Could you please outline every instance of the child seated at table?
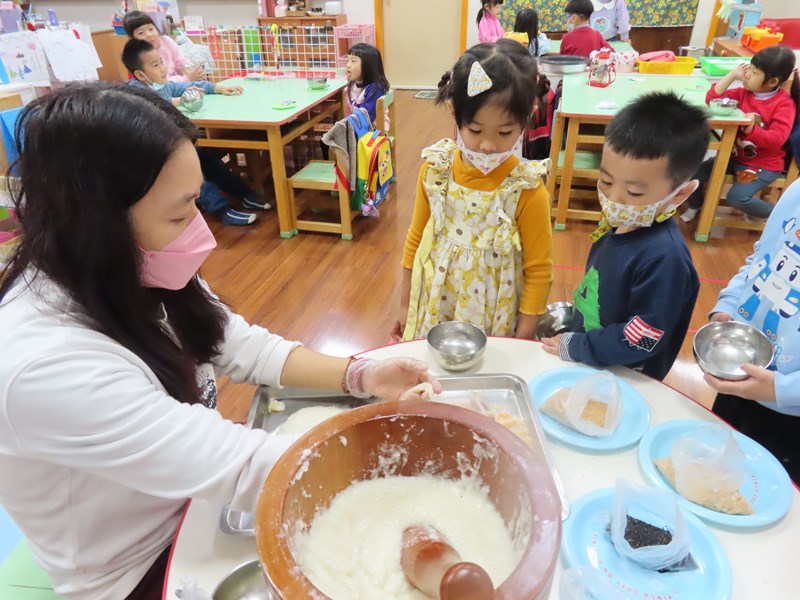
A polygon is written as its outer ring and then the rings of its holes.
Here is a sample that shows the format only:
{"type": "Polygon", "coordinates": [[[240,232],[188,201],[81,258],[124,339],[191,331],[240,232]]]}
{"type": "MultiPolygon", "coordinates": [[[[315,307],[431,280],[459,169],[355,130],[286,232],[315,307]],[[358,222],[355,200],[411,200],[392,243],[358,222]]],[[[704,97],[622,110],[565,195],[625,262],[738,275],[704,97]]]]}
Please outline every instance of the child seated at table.
{"type": "Polygon", "coordinates": [[[711,312],[711,321],[723,322],[733,320],[750,324],[762,330],[776,345],[774,366],[767,370],[749,364],[742,367],[749,377],[742,381],[724,381],[706,374],[705,379],[718,393],[711,410],[727,422],[763,445],[780,460],[795,483],[800,483],[800,395],[797,390],[800,382],[800,315],[796,300],[800,293],[800,287],[794,280],[800,267],[800,181],[796,181],[783,194],[769,218],[754,251],[720,294],[716,305],[711,312]]]}
{"type": "MultiPolygon", "coordinates": [[[[780,177],[785,167],[786,144],[800,111],[800,82],[795,76],[787,89],[784,85],[793,75],[796,61],[793,51],[788,46],[778,45],[763,49],[754,55],[749,66],[741,64],[710,88],[706,96],[706,103],[718,98],[730,98],[739,102],[739,107],[751,122],[739,130],[727,171],[735,176],[735,181],[725,197],[728,205],[745,213],[747,220],[765,220],[773,210],[773,204],[756,196],[758,192],[780,177]],[[741,81],[744,86],[728,89],[735,81],[741,81]]],[[[695,218],[704,201],[703,189],[698,189],[688,201],[688,208],[680,218],[685,222],[690,222],[695,218]]],[[[708,180],[714,165],[714,158],[703,163],[696,176],[702,181],[708,180]]]]}
{"type": "MultiPolygon", "coordinates": [[[[167,81],[167,68],[157,51],[148,41],[132,38],[125,45],[122,56],[122,62],[134,78],[129,83],[134,86],[150,89],[175,106],[179,106],[184,93],[192,88],[209,94],[240,95],[243,91],[240,86],[224,86],[206,81],[188,82],[167,81]]],[[[233,209],[219,191],[223,191],[240,199],[247,209],[266,210],[272,207],[263,201],[238,176],[234,175],[213,151],[203,148],[197,148],[206,182],[205,182],[198,202],[203,209],[215,215],[226,225],[250,225],[256,220],[255,215],[233,209]]]]}
{"type": "Polygon", "coordinates": [[[683,235],[671,216],[698,186],[698,182],[691,179],[707,150],[710,134],[704,110],[688,103],[671,92],[658,92],[643,96],[620,111],[607,127],[601,162],[598,192],[602,213],[601,226],[591,235],[594,241],[588,257],[584,279],[574,293],[575,316],[569,333],[543,340],[545,350],[568,361],[576,361],[599,367],[626,365],[661,381],[666,376],[679,352],[687,331],[699,289],[699,280],[683,235]]]}
{"type": "Polygon", "coordinates": [[[588,58],[592,52],[606,47],[610,47],[602,35],[591,26],[590,19],[594,9],[591,0],[569,0],[566,6],[565,11],[567,18],[567,32],[562,38],[560,50],[560,54],[565,55],[584,56],[588,58]]]}
{"type": "MultiPolygon", "coordinates": [[[[347,114],[351,113],[359,108],[364,108],[369,114],[371,122],[375,125],[378,99],[390,90],[390,85],[385,75],[382,58],[378,49],[368,44],[360,43],[349,49],[347,58],[346,73],[349,84],[346,88],[347,104],[347,114]]],[[[387,131],[389,126],[388,109],[384,118],[387,131]]]]}
{"type": "Polygon", "coordinates": [[[171,37],[161,34],[150,16],[142,11],[131,11],[124,16],[123,25],[129,38],[147,41],[157,50],[167,68],[167,76],[170,81],[180,82],[200,80],[205,78],[204,68],[200,65],[193,65],[185,57],[181,49],[171,37]]]}
{"type": "Polygon", "coordinates": [[[535,60],[524,46],[508,38],[492,44],[480,44],[468,50],[441,80],[436,102],[450,107],[457,133],[456,140],[444,139],[421,152],[425,161],[419,174],[414,212],[405,243],[400,309],[391,333],[395,341],[424,338],[432,327],[441,322],[459,320],[481,327],[488,335],[534,339],[540,315],[544,313],[553,276],[550,198],[542,179],[547,173],[547,164],[520,159],[524,129],[536,99],[537,75],[535,60]]]}

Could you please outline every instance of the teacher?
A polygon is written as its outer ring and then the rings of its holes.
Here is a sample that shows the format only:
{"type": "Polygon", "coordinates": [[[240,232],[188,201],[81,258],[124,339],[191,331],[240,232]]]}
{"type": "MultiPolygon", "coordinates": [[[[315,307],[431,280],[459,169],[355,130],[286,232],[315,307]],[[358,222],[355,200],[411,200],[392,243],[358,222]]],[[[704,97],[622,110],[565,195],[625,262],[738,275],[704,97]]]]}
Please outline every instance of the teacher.
{"type": "Polygon", "coordinates": [[[68,598],[103,600],[160,598],[167,556],[188,498],[202,499],[251,512],[270,468],[295,437],[271,435],[224,420],[216,411],[216,376],[226,375],[242,383],[340,389],[359,397],[398,398],[411,387],[428,380],[440,391],[423,362],[403,358],[384,361],[345,359],[319,354],[253,325],[228,310],[196,273],[217,243],[195,205],[203,180],[193,142],[198,132],[181,113],[149,92],[126,86],[94,84],[67,87],[28,104],[17,126],[19,187],[13,193],[23,231],[22,241],[0,279],[0,501],[23,532],[36,558],[50,576],[56,592],[68,598]]]}

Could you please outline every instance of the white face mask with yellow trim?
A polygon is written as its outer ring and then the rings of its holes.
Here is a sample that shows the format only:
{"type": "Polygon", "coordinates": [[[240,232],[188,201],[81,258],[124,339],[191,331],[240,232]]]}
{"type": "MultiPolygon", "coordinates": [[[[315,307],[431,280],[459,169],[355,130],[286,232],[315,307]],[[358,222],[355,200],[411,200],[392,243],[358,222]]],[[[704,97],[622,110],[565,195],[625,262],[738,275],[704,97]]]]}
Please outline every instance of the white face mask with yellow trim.
{"type": "Polygon", "coordinates": [[[680,185],[664,199],[654,203],[639,206],[623,204],[612,201],[602,192],[598,183],[598,194],[603,216],[603,220],[600,226],[592,235],[593,239],[600,239],[609,229],[621,227],[634,227],[638,228],[651,227],[654,222],[662,222],[670,218],[675,214],[677,207],[669,205],[674,199],[688,184],[693,186],[692,192],[700,184],[696,181],[687,181],[680,185]]]}

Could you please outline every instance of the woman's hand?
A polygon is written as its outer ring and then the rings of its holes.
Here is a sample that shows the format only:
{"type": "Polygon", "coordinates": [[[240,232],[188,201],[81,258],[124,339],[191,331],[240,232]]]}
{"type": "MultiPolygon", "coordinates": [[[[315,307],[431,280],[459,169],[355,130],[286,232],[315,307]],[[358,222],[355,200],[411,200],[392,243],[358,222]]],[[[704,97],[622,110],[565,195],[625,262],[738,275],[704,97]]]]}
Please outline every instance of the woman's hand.
{"type": "Polygon", "coordinates": [[[560,334],[556,336],[551,338],[543,338],[541,341],[543,350],[548,353],[555,356],[560,357],[560,352],[559,348],[562,335],[560,334]]]}
{"type": "MultiPolygon", "coordinates": [[[[428,371],[428,366],[423,362],[415,359],[404,357],[400,357],[384,360],[368,360],[362,367],[363,371],[360,376],[360,385],[358,385],[358,377],[354,378],[356,385],[351,386],[350,391],[359,397],[359,392],[387,400],[398,400],[411,388],[425,382],[430,383],[435,394],[442,393],[441,385],[428,371]]],[[[350,369],[357,369],[361,366],[354,362],[350,369]]],[[[346,380],[351,381],[349,372],[346,380]]]]}
{"type": "Polygon", "coordinates": [[[736,396],[746,399],[764,402],[776,402],[775,383],[776,372],[749,364],[744,364],[741,369],[750,377],[741,381],[726,381],[707,374],[703,377],[707,383],[718,392],[736,396]]]}
{"type": "Polygon", "coordinates": [[[709,322],[726,322],[731,321],[732,318],[731,315],[725,312],[717,312],[712,315],[709,322]]]}

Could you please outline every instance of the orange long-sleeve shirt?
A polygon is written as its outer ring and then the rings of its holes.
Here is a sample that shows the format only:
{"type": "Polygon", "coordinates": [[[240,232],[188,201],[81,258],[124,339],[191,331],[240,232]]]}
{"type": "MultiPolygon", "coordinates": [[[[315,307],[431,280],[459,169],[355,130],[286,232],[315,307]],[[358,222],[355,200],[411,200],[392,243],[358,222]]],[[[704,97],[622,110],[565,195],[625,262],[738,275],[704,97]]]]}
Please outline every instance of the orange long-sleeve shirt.
{"type": "MultiPolygon", "coordinates": [[[[524,285],[520,306],[520,313],[535,315],[544,313],[553,279],[552,236],[550,209],[550,197],[543,182],[535,188],[522,190],[515,215],[522,245],[524,285]]],[[[464,163],[458,150],[453,165],[453,179],[458,185],[480,191],[491,191],[497,188],[520,161],[514,156],[486,176],[479,170],[464,163]]],[[[414,212],[407,236],[402,264],[404,268],[412,269],[414,258],[425,227],[430,217],[430,208],[424,182],[429,163],[422,166],[418,180],[414,212]]]]}

